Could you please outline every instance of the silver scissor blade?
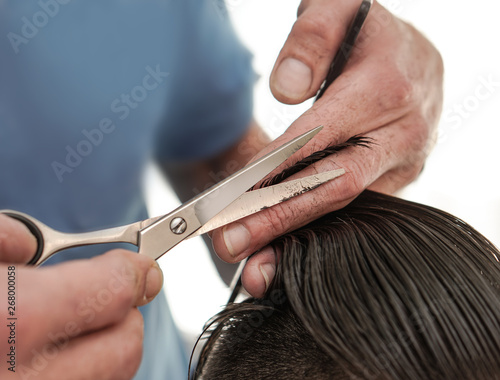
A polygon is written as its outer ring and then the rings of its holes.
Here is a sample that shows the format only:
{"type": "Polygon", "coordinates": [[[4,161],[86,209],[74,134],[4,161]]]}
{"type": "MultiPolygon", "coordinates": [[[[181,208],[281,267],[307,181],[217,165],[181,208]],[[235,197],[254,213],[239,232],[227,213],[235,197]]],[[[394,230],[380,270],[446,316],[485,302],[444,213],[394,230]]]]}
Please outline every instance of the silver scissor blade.
{"type": "Polygon", "coordinates": [[[189,237],[195,237],[250,215],[288,200],[316,188],[322,184],[345,174],[345,169],[337,169],[282,183],[257,190],[251,191],[243,194],[237,199],[193,234],[189,237]]]}
{"type": "Polygon", "coordinates": [[[315,136],[323,127],[319,126],[297,137],[266,155],[258,160],[253,162],[224,180],[193,199],[195,213],[202,225],[206,223],[246,191],[270,173],[315,136]]]}
{"type": "Polygon", "coordinates": [[[182,205],[175,210],[164,216],[140,230],[138,239],[139,253],[157,259],[196,231],[246,191],[276,168],[317,134],[323,128],[319,126],[309,131],[274,150],[258,160],[250,164],[182,205]]]}

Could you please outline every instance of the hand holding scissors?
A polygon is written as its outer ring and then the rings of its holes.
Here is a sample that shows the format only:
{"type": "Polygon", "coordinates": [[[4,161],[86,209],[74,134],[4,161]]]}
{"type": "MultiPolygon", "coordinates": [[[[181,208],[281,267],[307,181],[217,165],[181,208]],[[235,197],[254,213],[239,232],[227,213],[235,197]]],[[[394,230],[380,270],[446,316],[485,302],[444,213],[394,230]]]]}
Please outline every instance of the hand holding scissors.
{"type": "Polygon", "coordinates": [[[130,243],[139,247],[139,254],[157,259],[184,240],[204,233],[299,195],[343,174],[344,170],[340,169],[314,175],[262,189],[245,192],[282,163],[320,131],[322,127],[317,127],[285,144],[242,169],[218,184],[210,188],[166,215],[155,217],[124,226],[91,232],[74,234],[64,233],[54,230],[27,214],[6,209],[0,212],[23,222],[37,239],[38,246],[36,254],[28,264],[39,265],[59,251],[73,247],[94,244],[118,242],[130,243]]]}

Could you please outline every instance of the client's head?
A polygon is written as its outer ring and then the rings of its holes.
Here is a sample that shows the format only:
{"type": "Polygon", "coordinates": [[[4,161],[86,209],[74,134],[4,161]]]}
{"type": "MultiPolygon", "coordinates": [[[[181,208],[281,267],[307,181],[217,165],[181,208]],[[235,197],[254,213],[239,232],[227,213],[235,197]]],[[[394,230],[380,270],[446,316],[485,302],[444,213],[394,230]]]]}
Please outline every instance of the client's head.
{"type": "Polygon", "coordinates": [[[280,255],[275,278],[262,299],[249,299],[240,304],[231,304],[213,319],[207,331],[208,339],[202,351],[196,377],[206,379],[345,379],[416,380],[428,379],[451,380],[483,380],[500,378],[500,253],[488,240],[461,220],[440,210],[381,194],[366,191],[344,209],[331,213],[300,229],[279,238],[272,243],[280,255]]]}

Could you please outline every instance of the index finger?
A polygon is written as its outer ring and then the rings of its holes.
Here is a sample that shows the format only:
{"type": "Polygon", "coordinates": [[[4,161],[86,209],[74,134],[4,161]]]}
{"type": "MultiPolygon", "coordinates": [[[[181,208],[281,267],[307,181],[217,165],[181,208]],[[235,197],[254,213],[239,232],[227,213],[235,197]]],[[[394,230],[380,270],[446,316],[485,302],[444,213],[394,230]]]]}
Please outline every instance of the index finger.
{"type": "Polygon", "coordinates": [[[161,271],[155,261],[147,257],[123,250],[116,250],[89,260],[79,260],[49,267],[19,270],[18,279],[19,294],[23,294],[19,302],[24,303],[19,307],[25,310],[24,314],[36,318],[36,326],[26,327],[25,340],[39,345],[47,341],[47,337],[65,335],[68,339],[110,326],[123,320],[131,308],[143,305],[152,300],[160,290],[163,282],[161,271]]]}

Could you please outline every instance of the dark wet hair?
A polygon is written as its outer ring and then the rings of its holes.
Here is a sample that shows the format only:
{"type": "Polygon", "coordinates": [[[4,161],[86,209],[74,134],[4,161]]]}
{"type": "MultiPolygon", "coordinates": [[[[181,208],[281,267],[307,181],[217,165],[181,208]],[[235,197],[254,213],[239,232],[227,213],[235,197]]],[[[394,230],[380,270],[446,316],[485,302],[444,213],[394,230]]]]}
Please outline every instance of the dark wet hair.
{"type": "Polygon", "coordinates": [[[487,239],[463,221],[441,210],[366,190],[348,206],[325,216],[304,227],[276,239],[272,245],[282,253],[273,282],[262,299],[251,298],[239,304],[231,304],[212,319],[205,333],[208,339],[203,348],[195,378],[212,379],[289,379],[293,379],[472,380],[500,379],[500,253],[487,239]]]}

